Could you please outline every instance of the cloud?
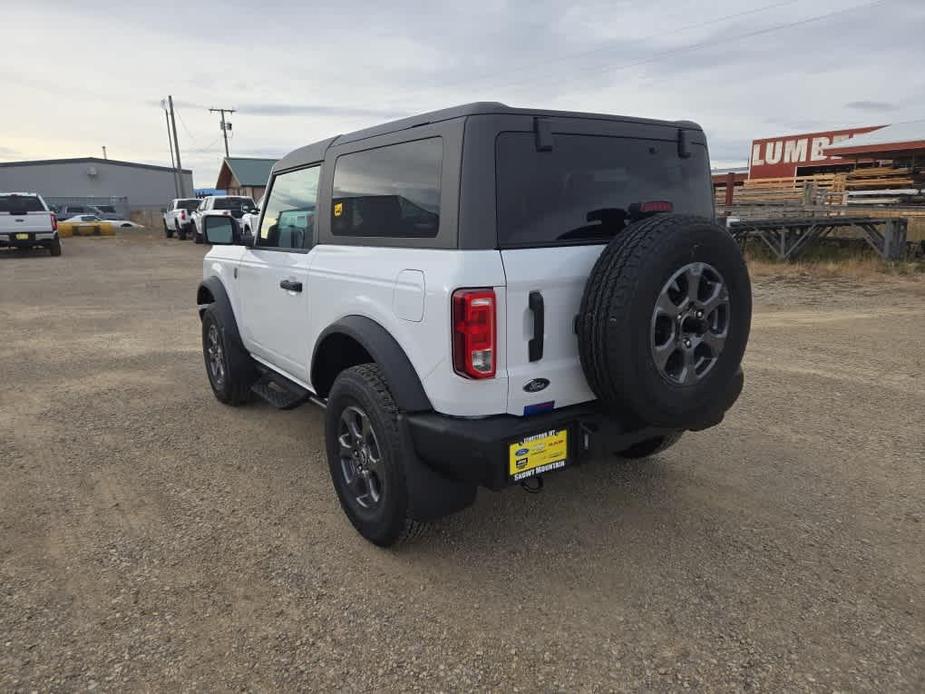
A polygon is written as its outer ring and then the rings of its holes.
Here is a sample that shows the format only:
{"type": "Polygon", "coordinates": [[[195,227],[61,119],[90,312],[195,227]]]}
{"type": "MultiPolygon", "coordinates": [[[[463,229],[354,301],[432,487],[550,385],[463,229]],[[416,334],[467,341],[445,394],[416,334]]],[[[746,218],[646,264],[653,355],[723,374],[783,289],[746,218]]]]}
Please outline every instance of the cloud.
{"type": "MultiPolygon", "coordinates": [[[[4,7],[6,98],[17,107],[0,111],[0,157],[47,158],[96,154],[104,143],[117,158],[170,164],[166,125],[159,99],[173,94],[183,165],[193,168],[197,185],[213,185],[225,150],[216,114],[208,113],[209,106],[236,107],[229,146],[232,155],[276,157],[307,143],[412,114],[473,101],[499,101],[513,105],[698,121],[706,129],[714,161],[745,162],[753,138],[917,118],[925,109],[925,73],[894,68],[909,63],[911,46],[920,45],[925,9],[923,0],[891,0],[874,5],[868,0],[746,0],[735,5],[679,0],[646,3],[623,0],[472,0],[466,3],[422,3],[418,0],[324,0],[314,3],[271,2],[256,34],[252,21],[233,21],[192,41],[162,17],[190,17],[185,0],[164,0],[159,4],[96,0],[45,0],[4,7]],[[81,38],[81,49],[64,60],[57,53],[35,53],[30,26],[64,25],[81,38]]],[[[196,15],[245,17],[253,8],[246,0],[199,0],[196,15]]]]}
{"type": "Polygon", "coordinates": [[[862,100],[845,103],[846,108],[859,110],[867,112],[873,112],[892,111],[897,109],[896,105],[880,101],[862,100]]]}

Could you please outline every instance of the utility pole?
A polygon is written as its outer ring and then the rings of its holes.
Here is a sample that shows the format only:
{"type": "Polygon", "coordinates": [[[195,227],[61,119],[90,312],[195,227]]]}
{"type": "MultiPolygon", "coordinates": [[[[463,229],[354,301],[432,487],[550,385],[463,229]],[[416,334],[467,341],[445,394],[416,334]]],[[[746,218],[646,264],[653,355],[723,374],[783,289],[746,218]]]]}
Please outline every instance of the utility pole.
{"type": "Polygon", "coordinates": [[[177,198],[181,197],[179,187],[178,173],[176,168],[170,123],[169,113],[166,107],[166,101],[162,100],[161,104],[164,109],[166,125],[167,125],[168,145],[170,151],[171,165],[173,175],[175,190],[175,194],[177,198]]]}
{"type": "Polygon", "coordinates": [[[220,128],[221,128],[224,140],[225,154],[226,158],[229,158],[228,137],[227,133],[233,128],[231,122],[226,122],[225,117],[225,113],[234,113],[236,109],[216,108],[210,108],[209,112],[220,112],[221,122],[220,128]]]}
{"type": "Polygon", "coordinates": [[[106,160],[109,158],[107,156],[106,145],[102,146],[103,159],[106,160]]]}
{"type": "Polygon", "coordinates": [[[185,188],[185,182],[183,179],[181,157],[178,143],[172,95],[168,95],[168,102],[171,126],[172,126],[174,147],[176,154],[176,166],[180,192],[178,196],[182,197],[186,195],[185,188]]]}

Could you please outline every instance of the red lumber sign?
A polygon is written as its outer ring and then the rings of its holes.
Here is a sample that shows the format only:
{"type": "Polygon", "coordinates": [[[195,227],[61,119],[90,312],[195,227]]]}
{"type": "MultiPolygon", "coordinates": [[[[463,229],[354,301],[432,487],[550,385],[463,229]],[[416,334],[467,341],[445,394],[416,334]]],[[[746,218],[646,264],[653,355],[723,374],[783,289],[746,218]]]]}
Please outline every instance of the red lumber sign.
{"type": "Polygon", "coordinates": [[[749,162],[749,179],[793,177],[797,174],[797,168],[803,166],[820,166],[841,161],[839,157],[829,157],[823,151],[825,147],[880,128],[885,126],[867,126],[862,127],[753,140],[749,162]]]}

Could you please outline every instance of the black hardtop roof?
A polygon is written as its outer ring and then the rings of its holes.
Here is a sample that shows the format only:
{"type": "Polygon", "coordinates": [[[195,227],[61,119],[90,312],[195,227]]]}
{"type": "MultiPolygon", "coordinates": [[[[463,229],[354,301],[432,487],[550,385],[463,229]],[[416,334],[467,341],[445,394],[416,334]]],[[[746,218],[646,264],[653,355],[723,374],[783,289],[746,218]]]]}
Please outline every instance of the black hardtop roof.
{"type": "Polygon", "coordinates": [[[420,114],[334,137],[304,146],[289,153],[277,162],[272,171],[283,170],[322,161],[326,151],[331,145],[348,143],[426,125],[474,115],[521,115],[537,117],[551,117],[602,120],[653,125],[669,125],[680,128],[701,131],[701,127],[696,123],[686,120],[670,121],[597,113],[535,109],[511,107],[499,102],[475,102],[420,114]]]}

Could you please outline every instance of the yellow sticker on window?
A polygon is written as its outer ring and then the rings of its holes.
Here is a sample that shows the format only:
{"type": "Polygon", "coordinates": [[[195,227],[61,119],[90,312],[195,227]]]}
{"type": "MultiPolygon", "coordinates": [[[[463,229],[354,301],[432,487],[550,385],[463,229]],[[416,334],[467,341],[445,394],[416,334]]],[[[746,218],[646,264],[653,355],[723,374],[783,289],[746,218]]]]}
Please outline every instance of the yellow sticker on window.
{"type": "Polygon", "coordinates": [[[333,210],[335,218],[341,216],[343,212],[343,202],[338,202],[334,204],[333,210]]]}

